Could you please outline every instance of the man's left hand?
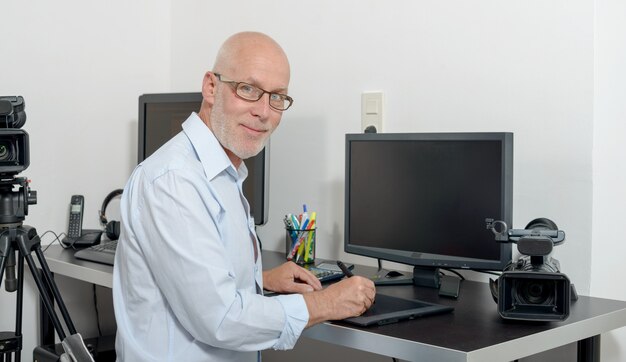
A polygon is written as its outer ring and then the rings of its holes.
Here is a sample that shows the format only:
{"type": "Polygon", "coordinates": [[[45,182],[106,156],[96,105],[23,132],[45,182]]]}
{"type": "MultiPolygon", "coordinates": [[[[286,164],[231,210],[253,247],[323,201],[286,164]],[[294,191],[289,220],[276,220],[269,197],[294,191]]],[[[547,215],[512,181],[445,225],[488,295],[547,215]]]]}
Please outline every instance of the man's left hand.
{"type": "Polygon", "coordinates": [[[315,290],[321,290],[322,288],[320,281],[309,271],[292,262],[286,262],[280,266],[270,270],[263,272],[263,278],[264,288],[268,290],[280,293],[300,293],[311,292],[315,290]]]}

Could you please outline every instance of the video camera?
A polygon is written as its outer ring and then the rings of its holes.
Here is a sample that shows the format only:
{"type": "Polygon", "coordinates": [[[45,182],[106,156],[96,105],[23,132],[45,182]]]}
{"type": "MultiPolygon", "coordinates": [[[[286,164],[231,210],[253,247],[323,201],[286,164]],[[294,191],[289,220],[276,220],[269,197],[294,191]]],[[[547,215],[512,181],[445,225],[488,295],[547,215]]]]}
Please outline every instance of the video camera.
{"type": "Polygon", "coordinates": [[[25,106],[23,97],[19,96],[2,96],[0,99],[0,178],[4,178],[9,175],[14,175],[26,169],[29,165],[28,135],[25,131],[20,129],[24,124],[26,120],[25,106]]]}
{"type": "Polygon", "coordinates": [[[498,306],[498,313],[505,319],[544,321],[565,320],[569,315],[570,304],[573,286],[567,276],[560,272],[560,265],[558,261],[550,256],[554,246],[559,245],[565,240],[565,233],[558,229],[557,225],[549,219],[543,218],[533,219],[524,229],[509,229],[505,222],[492,219],[486,219],[486,227],[494,232],[496,241],[517,243],[518,250],[522,255],[518,260],[507,265],[497,281],[490,279],[490,287],[492,295],[498,306]]]}
{"type": "Polygon", "coordinates": [[[36,191],[30,190],[27,179],[14,177],[28,167],[30,162],[29,153],[29,140],[28,133],[20,129],[26,121],[25,104],[22,96],[0,96],[0,225],[7,225],[23,221],[28,212],[28,204],[36,204],[36,191]],[[13,191],[14,185],[18,185],[18,190],[13,191]]]}

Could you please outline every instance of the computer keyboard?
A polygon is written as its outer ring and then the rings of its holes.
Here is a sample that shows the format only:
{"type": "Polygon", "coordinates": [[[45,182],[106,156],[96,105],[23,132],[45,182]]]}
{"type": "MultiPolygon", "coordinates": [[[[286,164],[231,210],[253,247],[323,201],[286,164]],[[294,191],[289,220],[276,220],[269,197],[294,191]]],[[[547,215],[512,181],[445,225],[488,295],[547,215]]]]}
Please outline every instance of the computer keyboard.
{"type": "Polygon", "coordinates": [[[116,249],[118,242],[117,240],[114,241],[109,241],[98,244],[75,252],[74,256],[79,259],[96,262],[113,266],[115,255],[116,249]]]}

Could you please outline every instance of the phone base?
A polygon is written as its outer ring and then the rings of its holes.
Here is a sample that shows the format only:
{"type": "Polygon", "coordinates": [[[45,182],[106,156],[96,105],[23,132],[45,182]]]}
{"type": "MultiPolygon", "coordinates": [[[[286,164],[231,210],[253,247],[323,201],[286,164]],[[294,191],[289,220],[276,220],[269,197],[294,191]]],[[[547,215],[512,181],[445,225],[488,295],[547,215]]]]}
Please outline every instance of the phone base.
{"type": "Polygon", "coordinates": [[[83,229],[80,237],[74,238],[64,237],[61,241],[64,245],[76,248],[82,248],[87,247],[98,244],[100,240],[102,234],[102,230],[96,229],[83,229]]]}

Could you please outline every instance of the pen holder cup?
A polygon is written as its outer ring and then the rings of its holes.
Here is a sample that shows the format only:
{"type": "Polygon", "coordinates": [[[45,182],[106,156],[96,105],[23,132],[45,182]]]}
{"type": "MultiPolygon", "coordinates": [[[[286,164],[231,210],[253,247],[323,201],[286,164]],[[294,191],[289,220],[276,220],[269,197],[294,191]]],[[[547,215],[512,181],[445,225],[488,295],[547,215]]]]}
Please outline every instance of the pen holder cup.
{"type": "Polygon", "coordinates": [[[299,264],[307,264],[315,262],[316,234],[316,228],[308,229],[294,229],[286,228],[286,235],[285,239],[286,249],[286,256],[287,260],[293,261],[299,264]]]}

